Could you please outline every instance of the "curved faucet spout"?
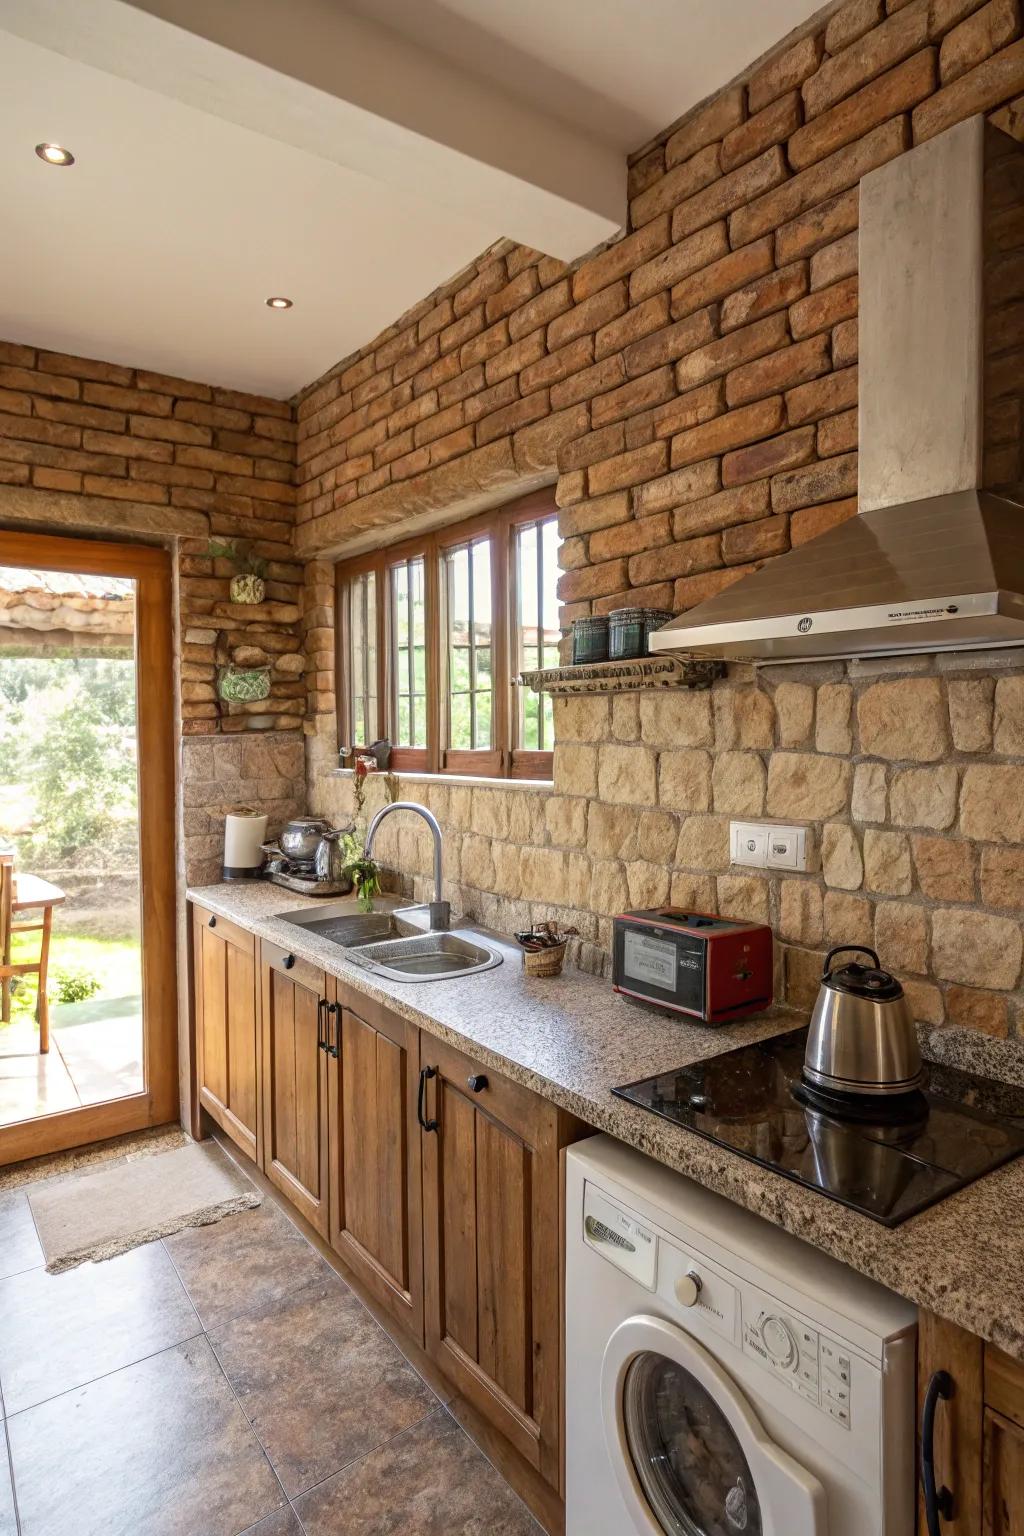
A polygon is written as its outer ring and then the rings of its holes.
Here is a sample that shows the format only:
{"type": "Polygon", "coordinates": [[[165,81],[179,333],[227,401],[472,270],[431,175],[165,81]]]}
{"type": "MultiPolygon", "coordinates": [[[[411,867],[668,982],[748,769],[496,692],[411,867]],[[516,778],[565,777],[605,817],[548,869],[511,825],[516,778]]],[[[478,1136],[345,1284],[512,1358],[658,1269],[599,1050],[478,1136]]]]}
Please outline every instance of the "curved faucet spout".
{"type": "Polygon", "coordinates": [[[372,848],[376,833],[382,821],[393,812],[404,810],[413,812],[421,816],[431,830],[433,845],[434,900],[429,903],[430,925],[431,930],[447,930],[450,924],[450,904],[442,899],[442,830],[435,816],[424,806],[416,802],[396,801],[384,805],[375,813],[368,826],[365,842],[364,853],[366,858],[372,858],[372,848]]]}

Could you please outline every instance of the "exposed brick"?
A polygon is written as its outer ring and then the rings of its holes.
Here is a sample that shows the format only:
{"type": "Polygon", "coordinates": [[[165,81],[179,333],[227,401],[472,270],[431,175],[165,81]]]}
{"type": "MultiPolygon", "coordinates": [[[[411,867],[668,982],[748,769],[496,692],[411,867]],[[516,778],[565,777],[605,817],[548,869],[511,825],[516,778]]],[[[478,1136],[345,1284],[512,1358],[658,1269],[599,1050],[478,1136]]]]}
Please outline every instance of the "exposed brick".
{"type": "Polygon", "coordinates": [[[166,504],[168,497],[167,488],[156,485],[87,474],[83,482],[85,494],[156,504],[166,504]]]}
{"type": "Polygon", "coordinates": [[[620,387],[595,399],[591,408],[592,425],[597,429],[662,403],[671,398],[675,392],[672,368],[666,365],[632,379],[620,387]]]}
{"type": "Polygon", "coordinates": [[[837,325],[832,332],[832,348],[833,366],[837,369],[841,369],[857,361],[859,340],[858,323],[853,320],[846,320],[837,325]]]}
{"type": "Polygon", "coordinates": [[[594,353],[596,359],[601,359],[614,352],[619,352],[630,344],[663,327],[669,320],[669,301],[667,293],[662,292],[641,303],[630,308],[625,314],[603,326],[594,336],[594,353]]]}
{"type": "Polygon", "coordinates": [[[815,292],[793,305],[790,311],[790,329],[795,340],[800,340],[831,328],[838,323],[856,316],[858,307],[858,276],[853,276],[815,292]]]}
{"type": "Polygon", "coordinates": [[[631,200],[641,192],[645,190],[663,175],[666,168],[664,145],[658,144],[635,160],[629,166],[627,181],[627,197],[631,200]]]}
{"type": "Polygon", "coordinates": [[[630,206],[630,216],[633,227],[640,227],[661,214],[665,213],[718,179],[721,173],[719,159],[719,145],[711,144],[697,153],[690,159],[675,166],[649,188],[634,199],[630,206]]]}
{"type": "Polygon", "coordinates": [[[729,172],[746,163],[773,145],[785,142],[802,124],[802,101],[799,91],[793,90],[749,119],[726,136],[721,149],[721,167],[723,172],[729,172]]]}
{"type": "Polygon", "coordinates": [[[586,400],[612,389],[624,381],[625,372],[621,356],[617,354],[606,358],[558,383],[551,388],[551,403],[554,410],[586,400]]]}
{"type": "Polygon", "coordinates": [[[730,407],[741,405],[790,388],[828,372],[831,366],[829,338],[825,336],[811,338],[755,360],[729,373],[726,379],[726,399],[730,407]]]}
{"type": "MultiPolygon", "coordinates": [[[[969,15],[986,3],[986,0],[932,0],[929,18],[931,40],[936,40],[961,22],[969,15]]],[[[890,9],[895,9],[895,5],[890,5],[890,9]]]]}
{"type": "Polygon", "coordinates": [[[567,601],[597,597],[621,590],[627,583],[627,564],[625,559],[617,559],[562,574],[558,577],[557,594],[560,600],[567,601]]]}
{"type": "Polygon", "coordinates": [[[894,158],[909,146],[909,124],[907,118],[899,117],[881,126],[857,142],[843,148],[732,214],[729,222],[730,242],[735,247],[754,239],[821,202],[858,183],[866,172],[894,158]]]}
{"type": "Polygon", "coordinates": [[[172,414],[172,397],[163,394],[94,382],[85,382],[82,387],[82,397],[86,402],[132,413],[166,417],[172,414]]]}
{"type": "Polygon", "coordinates": [[[865,34],[855,43],[833,57],[825,59],[818,71],[805,82],[802,89],[806,116],[813,118],[924,47],[929,39],[929,0],[913,0],[905,8],[865,34]]]}
{"type": "MultiPolygon", "coordinates": [[[[763,240],[755,242],[736,252],[726,254],[676,284],[671,291],[671,311],[674,318],[678,319],[741,288],[744,284],[773,271],[773,252],[771,236],[766,236],[763,240]]],[[[715,229],[724,228],[716,224],[715,229]]]]}
{"type": "Polygon", "coordinates": [[[520,379],[520,388],[524,394],[557,382],[588,367],[593,360],[593,339],[590,335],[580,337],[523,368],[520,379]]]}
{"type": "MultiPolygon", "coordinates": [[[[30,475],[30,468],[28,464],[14,463],[0,460],[0,484],[11,485],[23,485],[28,483],[30,475]]],[[[38,479],[35,483],[42,485],[38,479]]]]}
{"type": "Polygon", "coordinates": [[[728,488],[755,480],[806,464],[815,457],[816,429],[812,426],[806,426],[725,454],[722,462],[721,473],[723,487],[728,488]]]}
{"type": "Polygon", "coordinates": [[[418,321],[417,334],[421,341],[436,334],[452,323],[454,316],[453,306],[450,299],[446,298],[434,306],[418,321]]]}
{"type": "Polygon", "coordinates": [[[453,296],[453,308],[455,316],[459,318],[477,305],[484,303],[488,297],[506,285],[507,277],[507,270],[504,260],[502,259],[490,263],[472,280],[453,296]]]}
{"type": "Polygon", "coordinates": [[[844,278],[858,274],[859,265],[858,233],[854,232],[818,251],[810,258],[810,289],[816,291],[844,278]]]}
{"type": "MultiPolygon", "coordinates": [[[[708,460],[673,471],[658,478],[645,478],[645,482],[639,485],[634,496],[634,505],[637,516],[645,516],[670,509],[706,497],[720,488],[718,460],[708,460]]],[[[664,442],[653,445],[665,449],[664,442]]]]}
{"type": "Polygon", "coordinates": [[[638,485],[663,473],[667,467],[668,457],[668,447],[664,441],[659,441],[591,465],[588,471],[588,487],[591,494],[596,495],[626,487],[638,485]]]}
{"type": "Polygon", "coordinates": [[[720,565],[720,540],[715,535],[675,542],[668,548],[656,550],[632,557],[629,562],[630,581],[635,585],[685,576],[712,569],[720,565]]]}
{"type": "Polygon", "coordinates": [[[544,332],[538,329],[488,359],[485,364],[485,377],[488,384],[493,384],[518,372],[544,356],[544,332]]]}
{"type": "Polygon", "coordinates": [[[825,48],[828,54],[836,54],[854,42],[883,20],[886,14],[884,0],[849,0],[830,18],[825,33],[825,48]]]}
{"type": "Polygon", "coordinates": [[[726,564],[731,566],[749,561],[762,560],[784,552],[790,547],[789,532],[789,518],[787,514],[779,514],[747,524],[739,525],[722,532],[722,555],[726,564]]]}
{"type": "MultiPolygon", "coordinates": [[[[485,303],[485,314],[487,322],[491,323],[510,314],[539,292],[539,277],[535,266],[527,266],[506,285],[488,297],[485,303]]],[[[424,335],[421,321],[420,336],[424,335]]]]}
{"type": "Polygon", "coordinates": [[[575,505],[563,508],[559,514],[559,532],[564,537],[595,532],[632,520],[629,492],[625,490],[581,502],[575,505]]]}
{"type": "Polygon", "coordinates": [[[944,85],[952,82],[1018,38],[1021,30],[1021,16],[1019,0],[990,0],[987,4],[951,31],[942,41],[940,57],[940,76],[944,85]]]}
{"type": "Polygon", "coordinates": [[[461,347],[472,338],[484,330],[486,325],[484,308],[482,304],[475,307],[443,329],[440,334],[440,348],[442,355],[461,347]]]}
{"type": "MultiPolygon", "coordinates": [[[[777,144],[753,160],[726,175],[675,208],[672,217],[672,241],[678,241],[697,230],[720,219],[745,206],[785,181],[788,175],[785,156],[777,144]]],[[[742,242],[733,239],[730,228],[730,241],[734,246],[742,242]]]]}
{"type": "Polygon", "coordinates": [[[691,273],[702,270],[710,263],[727,254],[729,249],[726,226],[723,220],[699,230],[675,244],[635,270],[629,280],[630,301],[633,305],[650,296],[670,287],[691,273]]]}
{"type": "Polygon", "coordinates": [[[743,121],[746,111],[744,86],[736,86],[719,93],[708,102],[696,108],[670,136],[665,147],[666,166],[671,167],[688,159],[704,147],[724,138],[727,133],[743,121]]]}
{"type": "MultiPolygon", "coordinates": [[[[39,352],[37,366],[41,371],[112,384],[129,385],[133,379],[133,372],[131,368],[98,360],[81,358],[59,352],[39,352]]],[[[165,389],[169,392],[191,394],[198,398],[210,398],[210,391],[207,386],[140,371],[137,377],[140,387],[147,389],[165,389]]],[[[0,361],[14,361],[5,358],[0,350],[0,361]]],[[[30,360],[25,366],[33,366],[30,360]]],[[[31,349],[25,348],[24,352],[29,353],[31,349]]]]}
{"type": "Polygon", "coordinates": [[[859,188],[855,187],[810,209],[776,231],[775,238],[776,261],[780,265],[817,251],[849,232],[857,232],[859,215],[859,188]]]}
{"type": "Polygon", "coordinates": [[[794,548],[816,537],[858,513],[858,499],[854,496],[846,499],[810,506],[793,513],[790,520],[790,540],[794,548]]]}
{"type": "Polygon", "coordinates": [[[589,556],[595,563],[614,558],[632,556],[670,543],[672,539],[670,518],[666,513],[616,524],[593,533],[589,540],[589,556]]]}
{"type": "MultiPolygon", "coordinates": [[[[81,492],[83,481],[82,473],[36,466],[32,470],[32,483],[39,488],[65,492],[81,492]]],[[[14,466],[24,471],[23,484],[28,476],[28,466],[14,466]]]]}
{"type": "Polygon", "coordinates": [[[785,93],[798,87],[818,69],[824,48],[823,32],[806,36],[790,47],[775,54],[755,71],[748,83],[748,105],[751,113],[756,113],[785,93]]]}
{"type": "Polygon", "coordinates": [[[578,302],[587,298],[627,275],[666,248],[669,243],[669,220],[667,214],[663,214],[583,263],[575,272],[572,282],[573,299],[578,302]]]}
{"type": "Polygon", "coordinates": [[[824,458],[848,452],[856,448],[858,443],[858,413],[855,408],[820,421],[817,431],[817,450],[820,457],[824,458]]]}
{"type": "Polygon", "coordinates": [[[624,360],[627,375],[633,377],[681,357],[710,342],[716,335],[713,312],[709,308],[705,308],[632,344],[625,349],[624,360]]]}
{"type": "Polygon", "coordinates": [[[586,300],[574,304],[573,308],[551,321],[548,327],[547,342],[549,349],[554,350],[581,335],[596,331],[624,313],[628,306],[627,284],[623,281],[617,281],[602,289],[586,300]]]}
{"type": "Polygon", "coordinates": [[[709,421],[673,436],[671,444],[671,467],[676,468],[721,454],[771,435],[781,430],[785,423],[785,411],[782,396],[776,396],[738,410],[715,416],[709,421]]]}
{"type": "Polygon", "coordinates": [[[74,426],[15,415],[0,413],[0,438],[10,438],[50,445],[54,447],[75,448],[80,445],[81,430],[74,426]]]}
{"type": "Polygon", "coordinates": [[[674,586],[673,607],[680,613],[709,599],[756,569],[753,564],[717,570],[677,580],[674,586]]]}
{"type": "Polygon", "coordinates": [[[617,608],[633,605],[671,611],[673,599],[673,586],[671,582],[662,582],[639,587],[631,586],[628,590],[597,599],[592,604],[594,614],[610,613],[617,608]]]}
{"type": "Polygon", "coordinates": [[[10,365],[1,365],[0,370],[0,387],[16,391],[23,390],[46,396],[53,396],[69,400],[78,400],[82,387],[77,379],[10,365]]]}
{"type": "Polygon", "coordinates": [[[857,454],[851,453],[825,462],[785,472],[771,481],[772,510],[777,512],[793,511],[820,503],[855,496],[857,489],[857,454]]]}
{"type": "Polygon", "coordinates": [[[708,380],[725,374],[740,364],[765,355],[787,342],[786,316],[777,313],[708,344],[680,360],[676,369],[677,387],[682,391],[690,389],[708,380]]]}
{"type": "Polygon", "coordinates": [[[902,112],[910,110],[928,97],[935,88],[937,62],[935,48],[926,48],[862,88],[852,96],[820,115],[794,134],[787,148],[789,161],[794,170],[802,170],[862,136],[873,128],[902,112]]]}
{"type": "Polygon", "coordinates": [[[914,143],[922,142],[975,113],[985,111],[1010,97],[1018,95],[1024,86],[1024,42],[1017,42],[987,60],[938,92],[913,112],[914,143]]]}
{"type": "Polygon", "coordinates": [[[512,340],[517,340],[562,314],[568,309],[572,303],[568,278],[565,278],[543,290],[509,315],[509,333],[512,340]]]}
{"type": "Polygon", "coordinates": [[[822,377],[789,390],[786,395],[786,409],[790,425],[799,425],[841,412],[857,404],[858,369],[854,366],[829,373],[822,377]]]}
{"type": "Polygon", "coordinates": [[[772,272],[725,298],[720,311],[720,327],[723,334],[778,310],[783,309],[806,294],[808,286],[808,268],[806,262],[796,262],[772,272]]]}
{"type": "Polygon", "coordinates": [[[724,385],[723,379],[714,379],[682,395],[653,413],[654,436],[663,437],[687,430],[711,419],[725,410],[724,385]]]}
{"type": "MultiPolygon", "coordinates": [[[[615,423],[598,431],[587,433],[574,442],[564,451],[560,467],[563,472],[595,465],[601,461],[617,458],[625,450],[625,437],[622,423],[615,423]]],[[[589,487],[590,494],[599,494],[596,484],[592,482],[589,487]]]]}
{"type": "Polygon", "coordinates": [[[32,348],[11,342],[0,341],[0,364],[32,369],[36,366],[36,351],[32,348]]]}

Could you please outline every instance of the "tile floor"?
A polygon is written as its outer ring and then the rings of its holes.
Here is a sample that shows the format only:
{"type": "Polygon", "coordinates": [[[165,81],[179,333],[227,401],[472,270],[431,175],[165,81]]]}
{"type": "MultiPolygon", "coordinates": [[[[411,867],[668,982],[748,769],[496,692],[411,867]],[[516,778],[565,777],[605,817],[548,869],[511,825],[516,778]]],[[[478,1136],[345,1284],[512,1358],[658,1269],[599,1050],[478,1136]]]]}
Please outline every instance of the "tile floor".
{"type": "Polygon", "coordinates": [[[38,1028],[31,1018],[19,1018],[0,1031],[0,1126],[143,1091],[141,1002],[138,996],[52,1008],[51,1013],[51,1046],[46,1056],[38,1052],[38,1028]]]}
{"type": "Polygon", "coordinates": [[[43,1266],[24,1186],[0,1191],[0,1536],[400,1536],[542,1536],[541,1528],[343,1281],[276,1205],[268,1201],[260,1208],[141,1248],[112,1261],[49,1277],[43,1266]]]}

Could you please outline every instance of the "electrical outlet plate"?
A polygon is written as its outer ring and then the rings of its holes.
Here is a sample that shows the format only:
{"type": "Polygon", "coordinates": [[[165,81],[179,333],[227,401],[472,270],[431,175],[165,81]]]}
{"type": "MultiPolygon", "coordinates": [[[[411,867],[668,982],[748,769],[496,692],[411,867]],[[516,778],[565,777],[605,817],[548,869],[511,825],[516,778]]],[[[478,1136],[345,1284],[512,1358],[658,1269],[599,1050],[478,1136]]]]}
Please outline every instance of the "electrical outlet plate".
{"type": "Polygon", "coordinates": [[[730,828],[732,863],[749,867],[799,871],[807,870],[806,828],[801,827],[731,821],[730,828]]]}

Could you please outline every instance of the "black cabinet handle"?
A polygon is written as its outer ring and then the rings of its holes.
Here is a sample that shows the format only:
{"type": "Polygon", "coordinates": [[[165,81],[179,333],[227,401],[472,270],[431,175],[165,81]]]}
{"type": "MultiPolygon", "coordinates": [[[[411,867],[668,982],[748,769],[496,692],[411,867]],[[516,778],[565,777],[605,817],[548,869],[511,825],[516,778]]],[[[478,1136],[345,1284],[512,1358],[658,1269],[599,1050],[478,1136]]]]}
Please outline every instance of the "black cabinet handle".
{"type": "Polygon", "coordinates": [[[423,1068],[419,1075],[419,1081],[417,1103],[417,1118],[422,1130],[429,1132],[437,1132],[440,1122],[436,1119],[426,1119],[424,1115],[424,1108],[426,1085],[429,1080],[437,1076],[437,1068],[427,1066],[423,1068]]]}
{"type": "Polygon", "coordinates": [[[955,1393],[954,1381],[948,1372],[941,1370],[932,1375],[926,1392],[923,1410],[921,1438],[921,1479],[923,1488],[928,1536],[940,1536],[940,1518],[949,1522],[953,1517],[954,1499],[949,1487],[936,1488],[934,1457],[934,1428],[936,1408],[939,1400],[949,1400],[955,1393]]]}
{"type": "Polygon", "coordinates": [[[295,958],[294,954],[289,954],[284,957],[282,963],[284,969],[289,970],[295,966],[295,958]]]}
{"type": "Polygon", "coordinates": [[[468,1085],[473,1093],[478,1093],[486,1089],[489,1085],[487,1076],[484,1074],[474,1074],[468,1078],[468,1085]]]}
{"type": "Polygon", "coordinates": [[[326,1004],[327,1024],[325,1047],[328,1054],[335,1058],[339,1057],[340,1035],[340,1023],[341,1007],[336,1001],[326,1004]],[[331,1030],[332,1020],[334,1025],[333,1038],[331,1030]]]}
{"type": "Polygon", "coordinates": [[[320,997],[318,1001],[317,1036],[317,1041],[318,1049],[325,1050],[327,1047],[325,1027],[325,1018],[327,1006],[326,999],[320,997]]]}
{"type": "Polygon", "coordinates": [[[211,915],[208,920],[208,926],[211,928],[215,928],[217,924],[216,916],[211,915]]]}

